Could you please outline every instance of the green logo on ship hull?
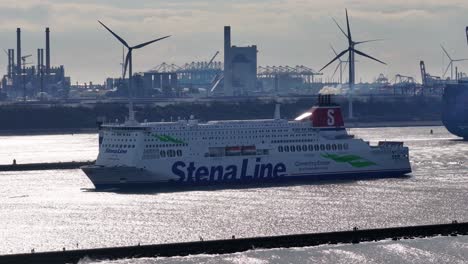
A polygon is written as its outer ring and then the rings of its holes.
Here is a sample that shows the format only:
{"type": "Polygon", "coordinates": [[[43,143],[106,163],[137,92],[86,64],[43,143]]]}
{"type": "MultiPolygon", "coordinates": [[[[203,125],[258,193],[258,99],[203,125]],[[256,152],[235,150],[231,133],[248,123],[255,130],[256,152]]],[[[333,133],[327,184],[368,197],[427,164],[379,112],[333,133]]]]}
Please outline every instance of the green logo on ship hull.
{"type": "Polygon", "coordinates": [[[152,136],[163,142],[170,142],[178,144],[187,144],[184,141],[177,139],[167,135],[161,135],[153,134],[152,136]]]}
{"type": "Polygon", "coordinates": [[[322,154],[321,156],[327,159],[330,159],[336,162],[344,163],[348,163],[349,164],[353,167],[358,168],[368,167],[369,166],[376,165],[376,163],[367,160],[359,156],[355,155],[346,155],[326,154],[322,154]]]}

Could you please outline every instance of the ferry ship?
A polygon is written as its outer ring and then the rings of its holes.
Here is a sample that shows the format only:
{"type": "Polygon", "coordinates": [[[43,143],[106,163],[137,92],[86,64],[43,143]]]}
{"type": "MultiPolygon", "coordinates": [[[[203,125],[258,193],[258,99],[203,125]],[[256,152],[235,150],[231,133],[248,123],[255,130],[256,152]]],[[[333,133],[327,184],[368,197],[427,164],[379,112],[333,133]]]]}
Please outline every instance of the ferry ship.
{"type": "Polygon", "coordinates": [[[130,120],[122,124],[105,124],[101,126],[98,157],[94,165],[81,167],[97,189],[106,188],[115,188],[208,185],[225,183],[281,182],[295,180],[328,180],[402,176],[411,172],[408,149],[403,142],[395,142],[383,141],[373,145],[348,133],[345,127],[340,107],[332,102],[330,95],[319,95],[319,104],[293,120],[287,120],[280,118],[279,104],[276,107],[273,119],[259,120],[240,120],[200,122],[192,116],[187,120],[180,120],[173,122],[138,122],[130,120]]]}

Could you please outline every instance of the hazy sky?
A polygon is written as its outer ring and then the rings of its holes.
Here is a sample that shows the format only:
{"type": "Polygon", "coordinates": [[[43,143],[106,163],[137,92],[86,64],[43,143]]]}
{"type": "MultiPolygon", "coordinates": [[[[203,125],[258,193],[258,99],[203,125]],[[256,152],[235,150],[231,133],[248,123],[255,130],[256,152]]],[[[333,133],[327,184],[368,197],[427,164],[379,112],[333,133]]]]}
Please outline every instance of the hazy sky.
{"type": "MultiPolygon", "coordinates": [[[[200,60],[208,60],[217,50],[222,51],[218,59],[222,59],[223,41],[223,26],[232,25],[232,45],[258,45],[258,65],[305,65],[318,70],[334,56],[328,45],[333,44],[338,51],[346,48],[346,40],[330,17],[335,17],[340,24],[345,25],[344,9],[348,8],[353,38],[357,40],[384,38],[383,42],[363,44],[358,49],[387,62],[387,67],[358,56],[357,71],[357,80],[373,80],[380,72],[392,77],[397,73],[414,76],[420,81],[419,60],[426,60],[426,70],[433,75],[442,75],[442,69],[449,61],[443,57],[440,44],[444,45],[453,58],[468,58],[468,48],[464,31],[468,23],[468,0],[356,0],[352,1],[332,0],[317,1],[313,0],[238,0],[234,1],[218,0],[103,0],[99,1],[83,0],[78,1],[60,0],[0,0],[0,30],[1,48],[16,48],[16,27],[22,27],[23,54],[33,54],[31,62],[36,63],[36,49],[45,46],[44,31],[47,26],[51,29],[52,65],[65,65],[67,75],[72,76],[72,82],[92,82],[102,83],[106,76],[119,76],[122,46],[98,24],[97,19],[101,20],[123,37],[132,45],[165,35],[173,37],[134,52],[134,71],[145,71],[163,62],[179,64],[200,60]]],[[[5,72],[7,59],[5,54],[0,61],[0,71],[5,72]]],[[[324,71],[324,76],[331,75],[334,67],[324,71]]],[[[468,62],[459,64],[468,73],[468,62]]]]}

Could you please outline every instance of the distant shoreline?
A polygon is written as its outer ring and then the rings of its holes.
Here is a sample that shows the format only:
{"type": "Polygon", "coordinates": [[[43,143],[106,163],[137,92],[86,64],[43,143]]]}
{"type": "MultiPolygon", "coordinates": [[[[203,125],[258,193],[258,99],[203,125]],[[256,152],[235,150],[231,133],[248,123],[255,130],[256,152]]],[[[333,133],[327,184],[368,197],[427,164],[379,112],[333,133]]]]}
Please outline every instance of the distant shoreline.
{"type": "MultiPolygon", "coordinates": [[[[52,129],[31,129],[9,130],[0,130],[0,136],[14,136],[37,135],[48,135],[71,134],[88,134],[97,133],[97,128],[56,128],[52,129]]],[[[370,128],[393,127],[432,126],[443,126],[442,121],[438,120],[436,121],[395,121],[373,122],[361,122],[357,121],[353,122],[345,122],[346,128],[370,128]]]]}

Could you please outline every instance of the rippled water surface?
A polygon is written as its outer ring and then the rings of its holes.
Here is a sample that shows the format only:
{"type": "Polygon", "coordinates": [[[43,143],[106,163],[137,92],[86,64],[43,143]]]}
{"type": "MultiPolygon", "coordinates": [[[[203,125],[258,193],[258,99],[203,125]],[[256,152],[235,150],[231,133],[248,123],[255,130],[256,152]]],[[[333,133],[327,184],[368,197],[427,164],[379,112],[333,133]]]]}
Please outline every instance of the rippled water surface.
{"type": "MultiPolygon", "coordinates": [[[[71,248],[80,248],[157,243],[198,240],[201,235],[205,240],[235,237],[242,237],[342,230],[348,230],[355,226],[362,228],[441,223],[453,220],[468,221],[468,172],[466,159],[468,152],[468,144],[451,135],[442,127],[412,127],[408,128],[389,128],[351,129],[352,133],[373,143],[379,140],[404,140],[409,147],[413,172],[411,177],[360,181],[321,183],[263,188],[218,189],[165,193],[133,193],[95,192],[91,183],[80,170],[33,171],[25,172],[0,172],[0,201],[0,253],[27,252],[33,248],[37,251],[71,248]]],[[[346,263],[363,263],[358,261],[360,256],[367,258],[368,263],[385,257],[385,253],[417,255],[425,250],[436,256],[462,254],[454,257],[457,262],[466,252],[468,243],[465,236],[445,242],[437,238],[426,240],[396,243],[388,242],[360,245],[351,249],[346,246],[295,249],[259,250],[227,256],[206,257],[206,261],[213,263],[224,262],[225,258],[240,259],[229,263],[243,263],[242,259],[255,259],[258,254],[266,256],[250,263],[279,262],[294,262],[294,255],[303,256],[312,262],[326,262],[342,256],[346,263]],[[434,242],[447,246],[439,251],[431,246],[434,242]],[[270,258],[276,254],[285,254],[277,261],[270,258]]],[[[0,137],[0,163],[10,163],[13,156],[20,162],[66,161],[94,159],[97,153],[97,136],[89,134],[68,135],[0,137]]],[[[143,260],[132,260],[131,263],[150,263],[156,259],[143,260]]],[[[416,259],[410,263],[427,263],[416,259]]],[[[164,263],[172,261],[158,259],[164,263]]]]}

